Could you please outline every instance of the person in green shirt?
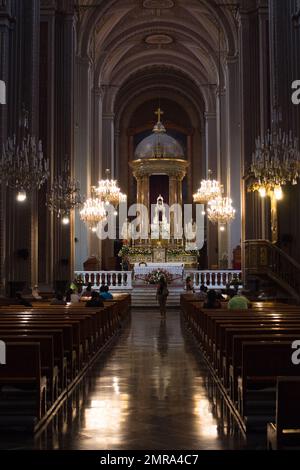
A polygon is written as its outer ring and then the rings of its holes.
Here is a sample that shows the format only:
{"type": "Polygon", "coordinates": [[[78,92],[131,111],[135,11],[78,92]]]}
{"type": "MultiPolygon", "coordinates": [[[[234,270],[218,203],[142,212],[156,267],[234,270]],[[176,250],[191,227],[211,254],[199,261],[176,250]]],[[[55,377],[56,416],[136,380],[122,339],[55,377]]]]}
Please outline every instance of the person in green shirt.
{"type": "Polygon", "coordinates": [[[228,304],[228,309],[231,310],[248,310],[251,304],[249,300],[243,295],[241,291],[238,291],[237,295],[234,295],[231,299],[228,304]]]}

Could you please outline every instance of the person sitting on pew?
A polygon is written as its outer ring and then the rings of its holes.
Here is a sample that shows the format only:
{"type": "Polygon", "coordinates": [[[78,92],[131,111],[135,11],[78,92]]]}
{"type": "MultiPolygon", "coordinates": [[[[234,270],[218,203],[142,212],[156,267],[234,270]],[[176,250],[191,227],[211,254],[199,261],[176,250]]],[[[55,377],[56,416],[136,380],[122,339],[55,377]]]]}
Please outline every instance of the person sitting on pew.
{"type": "Polygon", "coordinates": [[[55,297],[51,302],[50,305],[66,305],[66,301],[64,299],[62,294],[58,292],[55,297]]]}
{"type": "Polygon", "coordinates": [[[91,298],[92,296],[92,283],[88,283],[88,284],[85,290],[83,291],[82,296],[82,297],[87,298],[91,298]]]}
{"type": "Polygon", "coordinates": [[[200,290],[199,297],[201,301],[206,301],[207,299],[207,291],[208,291],[207,287],[203,284],[200,286],[200,290]]]}
{"type": "Polygon", "coordinates": [[[107,286],[101,286],[100,291],[100,298],[103,300],[113,300],[113,296],[109,291],[109,287],[107,286]]]}
{"type": "Polygon", "coordinates": [[[239,290],[237,294],[232,296],[232,297],[228,304],[228,309],[231,310],[248,310],[251,305],[251,303],[243,294],[241,290],[239,290]]]}
{"type": "Polygon", "coordinates": [[[70,288],[67,292],[66,297],[65,299],[68,304],[78,304],[80,302],[80,298],[78,294],[71,289],[70,288]]]}
{"type": "Polygon", "coordinates": [[[32,289],[32,296],[34,299],[35,300],[42,300],[42,298],[39,293],[38,287],[36,284],[32,289]]]}
{"type": "Polygon", "coordinates": [[[220,300],[218,300],[218,298],[217,294],[215,290],[209,290],[207,294],[207,299],[205,303],[204,304],[203,308],[208,309],[221,309],[222,307],[220,300]]]}
{"type": "Polygon", "coordinates": [[[102,307],[104,306],[99,294],[95,291],[93,291],[92,294],[91,300],[90,300],[86,303],[86,307],[93,307],[91,308],[98,307],[102,307]]]}
{"type": "Polygon", "coordinates": [[[191,294],[195,293],[194,285],[193,284],[192,280],[190,276],[189,275],[186,279],[186,291],[187,293],[191,293],[191,294]]]}

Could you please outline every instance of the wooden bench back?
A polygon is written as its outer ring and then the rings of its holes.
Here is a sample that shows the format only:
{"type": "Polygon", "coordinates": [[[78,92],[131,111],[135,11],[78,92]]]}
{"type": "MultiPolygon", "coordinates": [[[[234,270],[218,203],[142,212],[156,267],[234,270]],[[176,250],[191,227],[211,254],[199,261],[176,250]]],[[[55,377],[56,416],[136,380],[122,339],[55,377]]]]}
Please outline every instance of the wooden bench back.
{"type": "Polygon", "coordinates": [[[276,416],[276,420],[277,430],[281,432],[288,429],[300,429],[300,377],[278,377],[277,386],[277,397],[276,416]]]}
{"type": "Polygon", "coordinates": [[[243,342],[242,351],[242,370],[243,380],[246,380],[251,377],[272,378],[272,377],[285,375],[290,376],[297,376],[299,373],[299,368],[292,363],[292,349],[290,341],[281,341],[259,342],[250,341],[248,342],[243,342]]]}
{"type": "Polygon", "coordinates": [[[25,379],[40,381],[41,373],[40,348],[40,344],[36,342],[32,342],[28,343],[24,342],[14,342],[8,341],[6,344],[6,365],[2,365],[0,368],[0,384],[7,379],[27,378],[25,379]]]}

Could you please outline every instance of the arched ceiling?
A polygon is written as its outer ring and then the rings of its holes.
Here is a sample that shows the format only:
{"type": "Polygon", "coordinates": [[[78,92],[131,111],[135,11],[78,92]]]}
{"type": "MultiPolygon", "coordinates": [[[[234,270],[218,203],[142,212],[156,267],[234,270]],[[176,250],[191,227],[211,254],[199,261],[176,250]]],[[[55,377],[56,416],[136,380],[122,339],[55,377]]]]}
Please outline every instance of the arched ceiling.
{"type": "Polygon", "coordinates": [[[115,103],[117,122],[120,120],[123,114],[128,115],[131,108],[131,103],[137,102],[150,97],[168,97],[174,100],[176,99],[178,103],[185,103],[186,108],[190,110],[195,109],[194,119],[190,116],[193,122],[193,126],[197,127],[199,119],[205,111],[206,105],[197,87],[185,74],[166,67],[158,67],[150,67],[149,70],[143,70],[130,77],[123,85],[117,94],[115,103]],[[141,89],[144,92],[141,94],[141,89]]]}
{"type": "Polygon", "coordinates": [[[78,55],[95,58],[96,70],[96,78],[100,87],[110,87],[116,90],[113,102],[116,98],[119,89],[130,89],[130,83],[137,81],[143,89],[143,80],[148,81],[149,75],[153,75],[153,71],[159,69],[161,84],[170,82],[170,75],[174,76],[174,83],[182,84],[195,93],[201,94],[205,103],[205,110],[211,110],[211,103],[216,86],[226,86],[226,75],[223,67],[226,57],[236,55],[236,26],[233,14],[228,7],[220,7],[221,1],[207,0],[85,0],[82,4],[99,6],[80,9],[80,17],[78,25],[78,55]]]}

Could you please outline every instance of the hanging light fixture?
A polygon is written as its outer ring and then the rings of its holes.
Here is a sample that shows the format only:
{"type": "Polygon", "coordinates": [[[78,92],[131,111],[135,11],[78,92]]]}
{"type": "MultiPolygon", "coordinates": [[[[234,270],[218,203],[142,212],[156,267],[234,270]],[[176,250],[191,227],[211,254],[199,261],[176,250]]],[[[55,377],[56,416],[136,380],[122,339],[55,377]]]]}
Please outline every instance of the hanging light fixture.
{"type": "Polygon", "coordinates": [[[256,140],[256,149],[253,155],[250,169],[247,175],[251,181],[248,187],[248,192],[253,192],[258,191],[261,197],[274,194],[277,200],[283,199],[283,194],[282,187],[288,184],[297,185],[300,175],[300,156],[298,139],[292,137],[292,131],[288,134],[277,128],[276,123],[271,131],[268,131],[264,137],[259,137],[256,140]]]}
{"type": "Polygon", "coordinates": [[[195,203],[200,204],[206,204],[210,201],[222,195],[223,191],[223,187],[218,181],[214,180],[211,179],[212,173],[211,169],[208,172],[208,179],[201,182],[201,186],[198,190],[197,193],[194,194],[193,198],[195,203]]]}
{"type": "Polygon", "coordinates": [[[67,158],[66,157],[63,173],[57,177],[55,179],[47,196],[47,205],[50,211],[56,213],[58,218],[61,218],[63,225],[69,225],[70,221],[70,215],[71,211],[77,208],[82,204],[82,200],[80,192],[80,183],[70,176],[70,166],[67,158]]]}
{"type": "Polygon", "coordinates": [[[95,192],[100,199],[107,205],[111,204],[114,206],[118,205],[122,202],[126,201],[127,199],[126,195],[121,193],[121,191],[118,185],[117,181],[110,178],[111,173],[108,168],[106,171],[106,179],[100,180],[98,186],[99,187],[95,188],[95,192]]]}
{"type": "Polygon", "coordinates": [[[235,219],[236,211],[232,205],[232,200],[226,197],[224,198],[220,196],[213,200],[208,203],[208,216],[209,220],[213,223],[217,223],[221,224],[221,228],[235,219]]]}
{"type": "Polygon", "coordinates": [[[2,150],[2,156],[0,162],[0,182],[17,191],[17,201],[22,202],[26,201],[27,195],[35,190],[39,190],[49,177],[49,164],[47,159],[43,157],[42,145],[41,141],[36,142],[36,138],[30,135],[29,130],[29,113],[23,106],[19,126],[19,133],[8,139],[2,150]]]}
{"type": "Polygon", "coordinates": [[[99,224],[100,223],[106,220],[107,214],[105,207],[104,202],[94,195],[84,203],[83,208],[80,212],[80,216],[82,221],[86,224],[91,231],[96,232],[99,224]]]}

